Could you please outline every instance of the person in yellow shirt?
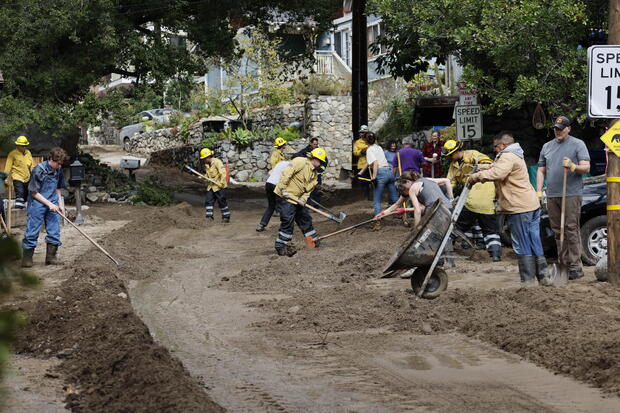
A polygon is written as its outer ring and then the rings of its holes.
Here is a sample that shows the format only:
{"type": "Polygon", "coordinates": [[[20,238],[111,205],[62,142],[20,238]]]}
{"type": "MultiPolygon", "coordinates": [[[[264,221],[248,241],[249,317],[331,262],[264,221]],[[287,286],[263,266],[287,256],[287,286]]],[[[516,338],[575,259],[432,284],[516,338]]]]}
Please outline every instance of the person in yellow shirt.
{"type": "Polygon", "coordinates": [[[280,217],[281,223],[275,243],[275,248],[278,255],[285,255],[292,256],[296,252],[289,245],[293,238],[294,223],[297,223],[302,231],[308,246],[315,248],[319,246],[314,240],[317,234],[313,227],[312,219],[305,205],[318,181],[317,170],[327,158],[326,151],[321,148],[315,148],[305,157],[295,157],[284,170],[276,187],[273,192],[281,198],[280,205],[280,217]]]}
{"type": "Polygon", "coordinates": [[[15,192],[15,201],[14,205],[16,209],[24,209],[28,193],[28,186],[34,164],[32,156],[28,149],[29,143],[28,139],[24,136],[20,136],[15,140],[16,149],[12,150],[8,155],[5,168],[5,173],[9,175],[12,179],[15,192]]]}
{"type": "Polygon", "coordinates": [[[357,158],[357,162],[354,166],[356,169],[355,173],[357,178],[364,178],[359,180],[360,186],[364,195],[369,199],[371,195],[369,177],[370,179],[367,162],[366,151],[369,146],[365,139],[366,133],[370,131],[366,125],[361,125],[358,138],[353,145],[353,156],[357,158]]]}
{"type": "MultiPolygon", "coordinates": [[[[501,240],[499,234],[499,222],[495,210],[495,186],[493,182],[479,183],[473,185],[456,224],[457,228],[464,232],[477,224],[481,226],[485,248],[494,261],[501,261],[501,240]]],[[[477,165],[489,165],[493,163],[492,159],[486,155],[476,150],[463,150],[461,141],[447,140],[443,147],[442,155],[448,157],[451,161],[448,171],[447,176],[453,186],[458,183],[465,184],[477,165]]]]}
{"type": "Polygon", "coordinates": [[[287,142],[281,137],[276,137],[274,144],[275,150],[271,153],[270,160],[270,169],[273,169],[280,162],[286,160],[284,154],[284,150],[286,146],[287,142]]]}
{"type": "Polygon", "coordinates": [[[227,203],[225,191],[227,187],[226,168],[222,161],[214,157],[214,152],[208,148],[203,148],[200,152],[200,159],[203,160],[205,167],[205,176],[211,181],[207,187],[207,192],[205,202],[206,216],[207,220],[214,220],[214,206],[216,201],[221,211],[223,223],[230,223],[230,211],[227,203]]]}

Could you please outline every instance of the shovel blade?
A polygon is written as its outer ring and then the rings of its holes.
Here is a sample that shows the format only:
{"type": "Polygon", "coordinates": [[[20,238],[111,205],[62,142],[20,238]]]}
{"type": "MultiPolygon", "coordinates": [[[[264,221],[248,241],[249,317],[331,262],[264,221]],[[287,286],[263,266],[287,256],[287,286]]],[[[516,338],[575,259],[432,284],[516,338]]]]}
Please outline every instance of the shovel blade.
{"type": "Polygon", "coordinates": [[[553,263],[548,269],[549,284],[556,286],[559,286],[568,284],[568,273],[567,269],[564,265],[553,263]]]}

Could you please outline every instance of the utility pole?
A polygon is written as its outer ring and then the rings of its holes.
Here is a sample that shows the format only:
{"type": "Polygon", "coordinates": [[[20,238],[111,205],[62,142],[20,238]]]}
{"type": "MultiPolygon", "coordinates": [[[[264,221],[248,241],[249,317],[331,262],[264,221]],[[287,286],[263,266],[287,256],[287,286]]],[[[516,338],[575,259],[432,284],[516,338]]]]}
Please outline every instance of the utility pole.
{"type": "MultiPolygon", "coordinates": [[[[620,205],[620,182],[617,181],[620,176],[620,158],[612,151],[608,151],[607,181],[608,201],[608,209],[607,213],[608,221],[608,278],[609,282],[620,288],[620,210],[618,206],[620,205]]],[[[609,10],[608,45],[620,45],[620,0],[609,0],[609,10]]],[[[610,127],[619,120],[614,118],[610,123],[610,127]]]]}
{"type": "Polygon", "coordinates": [[[353,138],[356,139],[361,125],[368,125],[368,68],[367,59],[368,55],[367,36],[366,0],[353,0],[352,5],[352,112],[352,126],[353,138]]]}

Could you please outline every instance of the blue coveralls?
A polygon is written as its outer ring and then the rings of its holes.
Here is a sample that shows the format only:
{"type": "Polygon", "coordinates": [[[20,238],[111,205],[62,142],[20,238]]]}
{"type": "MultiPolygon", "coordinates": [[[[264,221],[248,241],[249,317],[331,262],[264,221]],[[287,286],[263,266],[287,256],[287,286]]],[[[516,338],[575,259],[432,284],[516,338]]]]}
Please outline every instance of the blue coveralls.
{"type": "Polygon", "coordinates": [[[28,189],[28,200],[26,229],[22,244],[24,249],[34,249],[37,245],[38,237],[44,222],[47,234],[45,238],[45,242],[59,246],[62,244],[60,238],[60,217],[57,213],[51,212],[49,208],[37,200],[33,198],[32,193],[37,192],[54,204],[58,205],[59,201],[56,190],[65,187],[64,176],[61,167],[57,170],[52,169],[47,160],[36,166],[33,170],[31,179],[28,189]]]}

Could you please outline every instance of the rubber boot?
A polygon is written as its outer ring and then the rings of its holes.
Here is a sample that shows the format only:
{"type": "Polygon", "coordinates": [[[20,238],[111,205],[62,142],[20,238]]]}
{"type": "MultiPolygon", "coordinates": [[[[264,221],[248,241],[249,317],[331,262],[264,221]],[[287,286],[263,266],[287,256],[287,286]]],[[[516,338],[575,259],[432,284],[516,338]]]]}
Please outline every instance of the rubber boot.
{"type": "Polygon", "coordinates": [[[316,242],[314,240],[312,236],[306,236],[305,239],[307,246],[313,248],[317,248],[318,246],[316,242]]]}
{"type": "Polygon", "coordinates": [[[546,286],[550,286],[551,284],[549,278],[549,274],[548,265],[545,256],[535,256],[536,266],[536,277],[541,285],[546,286]]]}
{"type": "Polygon", "coordinates": [[[522,285],[526,287],[535,286],[536,284],[536,265],[535,256],[518,256],[518,264],[520,277],[522,285]]]}
{"type": "Polygon", "coordinates": [[[227,217],[222,217],[222,223],[230,223],[230,216],[225,216],[227,217]]]}
{"type": "Polygon", "coordinates": [[[265,230],[265,226],[259,223],[257,227],[256,226],[256,231],[259,232],[263,232],[265,230]]]}
{"type": "Polygon", "coordinates": [[[33,260],[34,248],[30,249],[23,248],[22,259],[21,267],[25,268],[31,268],[33,265],[33,260]]]}
{"type": "Polygon", "coordinates": [[[489,252],[493,262],[500,262],[501,260],[501,247],[496,245],[492,246],[489,252]]]}
{"type": "Polygon", "coordinates": [[[62,265],[62,264],[58,259],[57,257],[58,245],[47,243],[46,257],[45,261],[45,265],[62,265]]]}

